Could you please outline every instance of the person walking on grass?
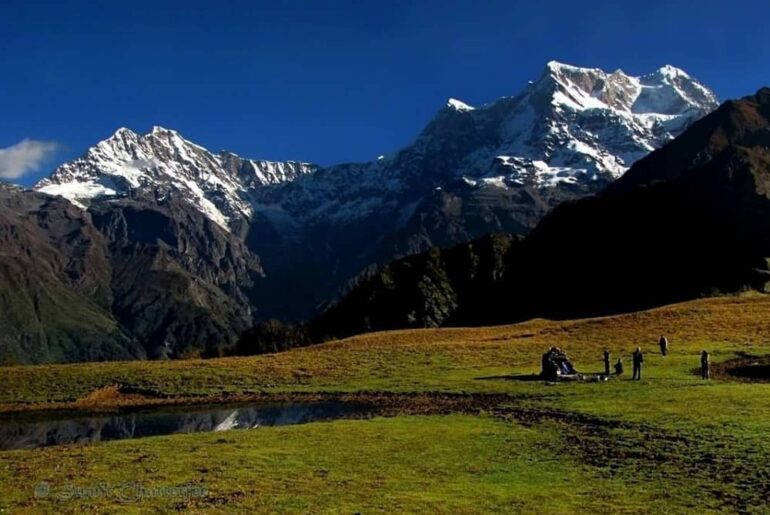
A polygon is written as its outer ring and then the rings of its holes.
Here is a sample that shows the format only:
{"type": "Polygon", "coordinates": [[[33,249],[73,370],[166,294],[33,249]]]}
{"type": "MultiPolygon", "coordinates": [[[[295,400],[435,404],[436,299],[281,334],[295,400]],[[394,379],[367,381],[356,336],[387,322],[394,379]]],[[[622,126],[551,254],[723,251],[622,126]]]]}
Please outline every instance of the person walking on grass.
{"type": "Polygon", "coordinates": [[[662,355],[662,356],[666,356],[668,352],[668,341],[666,337],[662,335],[660,336],[659,343],[660,351],[662,355]]]}
{"type": "Polygon", "coordinates": [[[709,353],[704,349],[701,354],[701,371],[702,379],[706,380],[710,380],[710,357],[709,353]]]}
{"type": "Polygon", "coordinates": [[[660,351],[662,356],[666,356],[668,354],[669,344],[667,337],[665,335],[661,335],[659,339],[659,343],[660,351]]]}
{"type": "Polygon", "coordinates": [[[641,347],[637,347],[635,352],[634,352],[632,357],[633,359],[633,375],[632,379],[637,380],[641,380],[641,370],[643,361],[644,361],[642,352],[640,348],[641,347]]]}
{"type": "Polygon", "coordinates": [[[610,353],[607,348],[606,350],[605,348],[603,355],[604,359],[605,375],[610,375],[610,353]]]}

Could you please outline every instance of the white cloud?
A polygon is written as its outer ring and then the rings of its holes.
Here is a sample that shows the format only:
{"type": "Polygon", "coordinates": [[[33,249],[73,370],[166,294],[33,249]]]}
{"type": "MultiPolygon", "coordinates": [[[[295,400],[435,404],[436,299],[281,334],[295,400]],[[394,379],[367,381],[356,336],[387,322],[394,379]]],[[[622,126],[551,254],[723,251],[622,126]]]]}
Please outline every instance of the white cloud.
{"type": "Polygon", "coordinates": [[[58,143],[54,142],[25,139],[9,147],[0,149],[0,179],[16,179],[31,172],[38,171],[61,147],[58,143]]]}

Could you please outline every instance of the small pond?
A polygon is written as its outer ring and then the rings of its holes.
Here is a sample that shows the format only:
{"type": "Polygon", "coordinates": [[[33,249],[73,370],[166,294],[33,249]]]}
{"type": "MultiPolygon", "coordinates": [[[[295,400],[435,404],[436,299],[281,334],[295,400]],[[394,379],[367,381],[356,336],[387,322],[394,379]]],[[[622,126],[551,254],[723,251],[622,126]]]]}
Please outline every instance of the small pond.
{"type": "Polygon", "coordinates": [[[343,418],[372,412],[372,408],[366,405],[340,402],[297,403],[168,407],[112,413],[97,412],[93,413],[44,413],[4,415],[0,419],[0,450],[29,449],[57,445],[127,439],[183,433],[219,432],[237,429],[254,429],[265,426],[280,426],[343,418]]]}

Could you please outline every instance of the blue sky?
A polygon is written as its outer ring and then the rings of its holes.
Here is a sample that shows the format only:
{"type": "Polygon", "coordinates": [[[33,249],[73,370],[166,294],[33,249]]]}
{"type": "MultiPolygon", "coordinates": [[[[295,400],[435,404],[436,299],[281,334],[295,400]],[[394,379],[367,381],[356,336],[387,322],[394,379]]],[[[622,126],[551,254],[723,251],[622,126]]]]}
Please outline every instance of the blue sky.
{"type": "Polygon", "coordinates": [[[155,124],[177,129],[186,137],[214,151],[225,149],[253,158],[306,160],[322,164],[372,159],[409,143],[450,96],[476,105],[519,92],[528,80],[536,79],[548,60],[641,74],[668,63],[682,68],[715,90],[721,99],[749,94],[770,82],[770,39],[765,35],[770,6],[766,0],[700,1],[455,1],[449,0],[377,1],[153,1],[105,2],[29,0],[0,4],[0,150],[0,162],[14,162],[21,168],[6,172],[6,176],[33,170],[14,181],[28,184],[123,126],[145,133],[155,124]],[[36,153],[13,146],[28,138],[50,144],[36,153]]]}

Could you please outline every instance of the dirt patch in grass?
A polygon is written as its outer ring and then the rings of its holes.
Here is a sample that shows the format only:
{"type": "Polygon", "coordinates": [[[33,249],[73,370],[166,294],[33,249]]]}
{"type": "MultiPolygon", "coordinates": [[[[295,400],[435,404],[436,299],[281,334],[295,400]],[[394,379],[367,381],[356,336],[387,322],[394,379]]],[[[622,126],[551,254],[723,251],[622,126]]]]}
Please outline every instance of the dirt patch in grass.
{"type": "MultiPolygon", "coordinates": [[[[711,364],[711,374],[713,378],[736,380],[746,382],[770,382],[770,355],[760,356],[742,355],[741,357],[716,364],[711,364]]],[[[699,367],[694,373],[700,375],[699,367]]]]}
{"type": "Polygon", "coordinates": [[[545,408],[507,407],[502,406],[491,411],[494,416],[530,427],[545,423],[557,424],[569,446],[584,464],[596,468],[608,477],[619,477],[628,482],[682,483],[686,479],[700,484],[704,494],[711,497],[720,510],[747,514],[753,506],[762,506],[770,496],[770,483],[761,457],[750,448],[732,448],[731,437],[726,438],[716,433],[699,437],[680,431],[663,428],[650,424],[605,419],[591,415],[545,408]]]}
{"type": "Polygon", "coordinates": [[[163,398],[165,397],[151,390],[137,388],[129,386],[117,384],[112,384],[95,390],[74,402],[75,404],[84,408],[92,408],[106,405],[123,404],[137,404],[163,398]]]}

